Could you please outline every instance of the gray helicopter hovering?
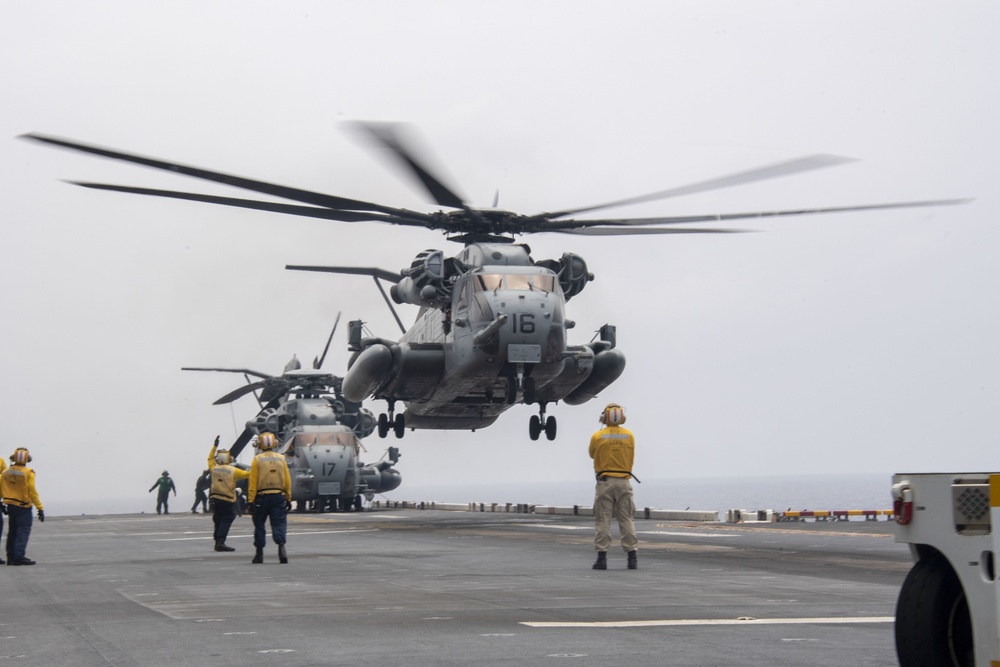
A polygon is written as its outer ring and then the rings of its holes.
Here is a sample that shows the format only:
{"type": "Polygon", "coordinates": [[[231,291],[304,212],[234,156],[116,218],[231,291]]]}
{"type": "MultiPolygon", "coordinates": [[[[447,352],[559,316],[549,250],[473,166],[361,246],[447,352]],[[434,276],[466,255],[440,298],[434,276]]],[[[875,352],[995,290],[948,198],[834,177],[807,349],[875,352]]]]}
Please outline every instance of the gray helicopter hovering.
{"type": "Polygon", "coordinates": [[[491,425],[501,413],[518,403],[537,404],[538,412],[529,419],[529,436],[536,441],[543,430],[549,440],[556,438],[556,418],[546,415],[546,405],[560,401],[573,405],[588,401],[615,381],[624,372],[625,356],[616,346],[616,329],[610,324],[601,328],[599,341],[569,345],[568,332],[575,324],[566,315],[566,303],[594,279],[582,257],[568,251],[558,259],[533,259],[529,247],[515,242],[518,235],[548,232],[591,236],[732,233],[748,230],[678,227],[683,224],[812,214],[961,204],[970,200],[937,200],[759,212],[631,218],[586,219],[574,217],[605,209],[731,187],[842,164],[852,159],[822,154],[802,157],[680,187],[590,206],[525,215],[496,208],[474,208],[431,171],[404,139],[402,125],[358,122],[356,126],[373,138],[412,174],[437,204],[448,209],[425,213],[272,184],[38,134],[23,135],[31,140],[194,177],[297,202],[292,204],[157,189],[74,181],[82,187],[186,200],[346,222],[377,222],[436,230],[466,247],[452,258],[440,250],[424,250],[401,272],[369,267],[289,265],[288,269],[372,276],[384,299],[393,308],[379,280],[391,283],[392,301],[419,306],[417,320],[407,331],[393,311],[403,335],[399,340],[362,336],[360,322],[351,326],[350,347],[355,353],[343,382],[344,397],[355,402],[370,396],[387,401],[389,411],[378,416],[378,435],[402,437],[406,429],[477,429],[491,425]],[[395,413],[396,403],[403,402],[406,411],[395,413]]]}
{"type": "Polygon", "coordinates": [[[358,402],[347,400],[342,391],[342,378],[322,371],[321,366],[333,336],[332,331],[323,355],[315,359],[311,369],[304,369],[295,355],[280,376],[274,376],[247,369],[184,367],[184,371],[217,371],[243,374],[248,383],[214,401],[216,405],[229,403],[251,392],[257,397],[260,410],[228,449],[234,458],[263,432],[271,432],[278,438],[279,450],[285,454],[292,480],[292,498],[299,510],[362,509],[362,495],[370,501],[375,495],[396,489],[401,483],[401,474],[393,467],[399,460],[398,448],[389,448],[388,459],[367,465],[360,460],[361,440],[375,430],[375,416],[358,402]],[[251,383],[250,376],[261,379],[251,383]]]}

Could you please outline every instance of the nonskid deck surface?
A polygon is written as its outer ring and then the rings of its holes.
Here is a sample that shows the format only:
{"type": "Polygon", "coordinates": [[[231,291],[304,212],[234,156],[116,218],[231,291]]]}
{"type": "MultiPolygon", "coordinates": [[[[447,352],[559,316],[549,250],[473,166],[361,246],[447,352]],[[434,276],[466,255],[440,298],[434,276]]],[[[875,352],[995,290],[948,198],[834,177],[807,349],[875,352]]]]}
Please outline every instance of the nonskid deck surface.
{"type": "Polygon", "coordinates": [[[907,548],[894,543],[886,522],[744,525],[636,521],[640,539],[639,570],[628,571],[620,548],[610,551],[608,571],[593,571],[592,520],[582,517],[395,510],[355,513],[290,516],[287,565],[278,564],[274,544],[267,545],[264,565],[250,565],[252,524],[247,516],[236,520],[229,541],[236,553],[213,552],[211,516],[186,514],[55,517],[34,526],[28,552],[37,566],[0,568],[0,660],[49,665],[355,665],[359,664],[454,665],[597,664],[664,665],[895,665],[892,618],[899,588],[910,565],[907,548]]]}

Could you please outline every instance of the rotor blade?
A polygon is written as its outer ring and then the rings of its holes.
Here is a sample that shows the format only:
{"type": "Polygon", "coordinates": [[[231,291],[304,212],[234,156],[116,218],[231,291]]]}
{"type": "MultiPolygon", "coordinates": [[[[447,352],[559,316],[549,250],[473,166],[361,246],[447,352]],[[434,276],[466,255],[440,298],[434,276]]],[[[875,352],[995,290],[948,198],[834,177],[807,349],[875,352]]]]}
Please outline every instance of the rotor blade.
{"type": "Polygon", "coordinates": [[[557,218],[607,208],[675,197],[741,185],[768,179],[787,176],[811,170],[829,167],[856,161],[857,159],[827,154],[815,154],[739,172],[725,176],[648,194],[581,208],[566,210],[553,213],[542,213],[533,218],[557,218]]]}
{"type": "Polygon", "coordinates": [[[709,234],[742,233],[753,232],[754,230],[682,228],[663,228],[623,227],[588,227],[582,228],[542,230],[543,233],[549,231],[559,233],[595,236],[655,235],[655,234],[709,234]]]}
{"type": "Polygon", "coordinates": [[[217,405],[229,403],[245,395],[265,386],[268,380],[262,380],[246,385],[242,386],[237,389],[230,392],[213,402],[213,405],[217,405]]]}
{"type": "Polygon", "coordinates": [[[566,231],[582,229],[609,228],[614,229],[660,225],[737,220],[845,212],[958,205],[970,203],[974,199],[950,199],[892,203],[852,206],[756,212],[706,215],[677,216],[650,218],[552,221],[539,231],[566,231]]]}
{"type": "Polygon", "coordinates": [[[182,367],[181,371],[212,371],[223,372],[240,373],[266,379],[273,377],[272,375],[262,373],[248,369],[214,368],[204,367],[182,367]]]}
{"type": "Polygon", "coordinates": [[[399,273],[377,268],[369,267],[350,267],[328,266],[290,265],[286,265],[286,270],[336,273],[340,274],[357,275],[368,275],[393,283],[398,283],[401,277],[399,273]]]}
{"type": "Polygon", "coordinates": [[[385,215],[377,213],[342,210],[244,199],[166,190],[77,181],[66,181],[72,184],[87,188],[200,202],[307,217],[348,222],[364,222],[371,221],[410,226],[425,227],[426,214],[399,209],[401,215],[385,215]]]}
{"type": "Polygon", "coordinates": [[[131,154],[40,134],[31,133],[20,136],[23,138],[113,159],[120,160],[232,186],[282,198],[332,209],[367,211],[374,211],[391,214],[398,213],[397,209],[367,202],[323,194],[240,177],[222,173],[131,154]]]}
{"type": "Polygon", "coordinates": [[[393,154],[414,174],[436,202],[440,205],[464,209],[468,209],[463,199],[428,170],[414,155],[414,151],[404,146],[399,130],[403,125],[395,123],[356,122],[351,124],[365,131],[378,142],[393,154]]]}
{"type": "Polygon", "coordinates": [[[336,319],[331,332],[329,336],[322,354],[318,359],[314,360],[313,369],[320,369],[324,361],[339,323],[339,320],[341,316],[341,312],[338,312],[336,319]]]}
{"type": "Polygon", "coordinates": [[[254,434],[252,429],[248,425],[237,438],[229,449],[229,452],[232,460],[234,461],[253,437],[254,434]]]}

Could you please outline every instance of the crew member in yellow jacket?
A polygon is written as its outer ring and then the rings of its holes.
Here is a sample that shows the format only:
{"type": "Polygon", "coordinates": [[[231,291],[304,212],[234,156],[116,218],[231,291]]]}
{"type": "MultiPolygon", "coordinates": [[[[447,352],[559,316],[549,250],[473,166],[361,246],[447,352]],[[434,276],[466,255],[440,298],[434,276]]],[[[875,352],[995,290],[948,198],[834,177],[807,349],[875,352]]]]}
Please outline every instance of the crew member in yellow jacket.
{"type": "Polygon", "coordinates": [[[248,498],[254,525],[254,544],[256,551],[251,563],[263,563],[263,549],[266,543],[266,522],[270,520],[272,539],[278,546],[279,562],[288,563],[285,547],[287,528],[287,513],[291,508],[291,479],[285,456],[276,450],[277,438],[273,433],[265,432],[258,437],[258,446],[260,453],[255,456],[251,465],[248,490],[248,498]]]}
{"type": "MultiPolygon", "coordinates": [[[[7,514],[7,509],[5,505],[0,504],[0,534],[1,536],[3,531],[4,525],[4,521],[3,517],[7,514]]],[[[8,468],[4,460],[0,456],[0,476],[8,468]]],[[[0,558],[0,566],[7,562],[2,558],[0,558]]],[[[0,497],[0,501],[2,501],[2,497],[0,497]]]]}
{"type": "Polygon", "coordinates": [[[634,509],[633,493],[630,481],[634,457],[634,437],[631,431],[622,427],[625,421],[624,409],[616,403],[609,403],[602,412],[598,420],[606,426],[593,434],[589,447],[589,455],[593,459],[597,482],[594,501],[596,561],[592,569],[607,570],[607,551],[612,542],[610,530],[612,515],[617,520],[621,546],[627,554],[627,569],[637,569],[637,540],[633,521],[634,509]]]}
{"type": "Polygon", "coordinates": [[[7,565],[21,566],[34,565],[35,561],[26,557],[26,549],[32,526],[32,504],[36,507],[39,521],[44,522],[44,510],[35,486],[35,472],[25,464],[33,460],[27,448],[17,448],[10,458],[13,464],[0,475],[0,492],[9,517],[8,534],[6,543],[7,565]]]}
{"type": "Polygon", "coordinates": [[[215,551],[224,552],[236,551],[233,547],[227,546],[226,541],[229,531],[237,513],[237,504],[236,482],[250,477],[250,472],[233,466],[229,450],[218,450],[219,436],[216,437],[208,458],[208,466],[210,474],[210,496],[213,508],[215,551]]]}

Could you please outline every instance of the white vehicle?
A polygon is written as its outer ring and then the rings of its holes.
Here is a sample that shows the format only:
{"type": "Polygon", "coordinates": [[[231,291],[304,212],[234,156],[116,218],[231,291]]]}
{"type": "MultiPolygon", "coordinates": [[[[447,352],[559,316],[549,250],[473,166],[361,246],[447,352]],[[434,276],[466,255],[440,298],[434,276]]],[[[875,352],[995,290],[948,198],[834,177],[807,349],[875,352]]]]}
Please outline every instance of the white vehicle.
{"type": "Polygon", "coordinates": [[[895,542],[909,544],[915,563],[905,580],[897,603],[895,633],[897,653],[901,667],[1000,667],[1000,629],[998,625],[1000,600],[996,578],[996,554],[1000,546],[991,526],[1000,524],[1000,473],[969,473],[895,474],[892,488],[896,526],[895,542]]]}

